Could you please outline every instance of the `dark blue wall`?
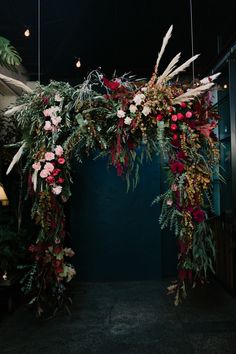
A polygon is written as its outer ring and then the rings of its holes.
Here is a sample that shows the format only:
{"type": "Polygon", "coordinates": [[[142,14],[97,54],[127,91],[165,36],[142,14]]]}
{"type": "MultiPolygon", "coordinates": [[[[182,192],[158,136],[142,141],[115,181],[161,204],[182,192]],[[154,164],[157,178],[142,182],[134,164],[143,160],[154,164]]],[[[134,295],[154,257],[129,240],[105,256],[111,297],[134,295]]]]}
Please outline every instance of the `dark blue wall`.
{"type": "MultiPolygon", "coordinates": [[[[152,163],[144,165],[140,173],[140,183],[134,191],[126,192],[126,182],[117,176],[114,168],[107,169],[107,161],[103,159],[94,160],[88,159],[82,164],[74,163],[73,180],[70,218],[72,246],[76,252],[74,263],[78,272],[78,278],[82,280],[99,281],[124,280],[139,280],[160,279],[163,274],[163,256],[166,260],[167,255],[162,254],[161,234],[158,222],[159,212],[159,205],[151,206],[151,202],[160,191],[160,164],[157,157],[152,163]]],[[[175,260],[170,260],[173,269],[175,269],[175,260]]]]}

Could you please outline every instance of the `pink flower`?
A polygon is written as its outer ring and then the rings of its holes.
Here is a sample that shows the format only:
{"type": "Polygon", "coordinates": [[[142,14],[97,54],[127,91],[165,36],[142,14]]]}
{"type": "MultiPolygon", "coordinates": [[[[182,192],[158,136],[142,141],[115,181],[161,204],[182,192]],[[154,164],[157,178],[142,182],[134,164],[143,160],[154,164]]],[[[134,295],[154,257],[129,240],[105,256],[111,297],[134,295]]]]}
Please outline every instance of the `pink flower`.
{"type": "Polygon", "coordinates": [[[192,113],[191,111],[187,111],[185,114],[186,118],[191,118],[193,114],[192,113]]]}
{"type": "Polygon", "coordinates": [[[171,116],[171,120],[175,122],[178,120],[177,114],[176,116],[175,114],[171,116]]]}
{"type": "Polygon", "coordinates": [[[50,173],[51,172],[54,170],[54,165],[52,163],[48,162],[47,162],[44,167],[44,169],[50,173]]]}
{"type": "Polygon", "coordinates": [[[182,108],[186,108],[187,106],[186,102],[181,102],[180,105],[182,108]]]}
{"type": "Polygon", "coordinates": [[[51,119],[52,123],[56,126],[59,126],[57,125],[61,122],[62,118],[59,116],[52,116],[51,119]]]}
{"type": "Polygon", "coordinates": [[[62,191],[62,186],[56,186],[52,188],[52,191],[55,195],[59,195],[62,191]]]}
{"type": "Polygon", "coordinates": [[[43,112],[43,113],[45,117],[49,117],[51,112],[50,113],[50,109],[45,109],[43,112]]]}
{"type": "Polygon", "coordinates": [[[182,120],[184,117],[185,116],[181,113],[177,113],[177,118],[178,120],[182,120]]]}
{"type": "Polygon", "coordinates": [[[40,172],[40,177],[43,178],[49,177],[47,176],[51,173],[50,172],[44,169],[40,172]]]}
{"type": "Polygon", "coordinates": [[[41,168],[41,166],[40,162],[37,162],[33,164],[32,167],[34,170],[39,171],[41,168]]]}
{"type": "Polygon", "coordinates": [[[53,130],[52,129],[51,122],[50,121],[46,121],[45,123],[44,130],[49,131],[53,130]]]}
{"type": "Polygon", "coordinates": [[[58,157],[59,156],[63,155],[63,150],[62,146],[58,145],[57,145],[55,149],[55,153],[58,157]]]}
{"type": "Polygon", "coordinates": [[[52,172],[53,177],[54,176],[57,176],[61,171],[61,169],[54,169],[52,172]]]}
{"type": "Polygon", "coordinates": [[[48,161],[50,161],[54,159],[55,157],[54,153],[52,152],[46,152],[45,155],[45,159],[48,161]]]}
{"type": "Polygon", "coordinates": [[[57,183],[60,184],[64,183],[64,178],[60,177],[59,179],[58,177],[57,183]]]}
{"type": "Polygon", "coordinates": [[[62,165],[63,164],[65,163],[65,159],[63,157],[59,157],[58,159],[58,163],[62,165]]]}
{"type": "Polygon", "coordinates": [[[178,134],[173,134],[173,140],[178,140],[178,134]]]}
{"type": "Polygon", "coordinates": [[[170,125],[170,129],[173,131],[177,130],[178,126],[174,123],[170,125]]]}

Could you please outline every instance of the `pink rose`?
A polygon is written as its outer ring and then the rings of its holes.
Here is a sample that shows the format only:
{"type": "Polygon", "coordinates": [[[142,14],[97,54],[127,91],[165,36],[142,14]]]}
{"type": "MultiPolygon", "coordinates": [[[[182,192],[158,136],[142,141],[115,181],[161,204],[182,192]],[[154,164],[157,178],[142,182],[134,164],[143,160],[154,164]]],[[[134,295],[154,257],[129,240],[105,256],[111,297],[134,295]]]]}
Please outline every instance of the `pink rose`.
{"type": "Polygon", "coordinates": [[[50,161],[54,159],[55,157],[54,153],[52,152],[46,152],[45,155],[45,159],[48,161],[50,161]]]}
{"type": "Polygon", "coordinates": [[[59,126],[57,125],[61,122],[62,118],[59,116],[52,116],[51,119],[52,123],[56,126],[59,126]]]}
{"type": "Polygon", "coordinates": [[[47,162],[44,167],[44,169],[50,173],[51,172],[54,170],[54,165],[52,163],[48,162],[47,162]]]}
{"type": "Polygon", "coordinates": [[[52,188],[52,191],[55,195],[59,195],[62,191],[62,186],[56,186],[52,188]]]}
{"type": "Polygon", "coordinates": [[[193,114],[192,113],[191,111],[187,111],[185,114],[186,118],[191,118],[193,114]]]}
{"type": "Polygon", "coordinates": [[[40,172],[40,177],[43,178],[49,177],[47,176],[50,174],[49,171],[48,171],[44,169],[40,172]]]}
{"type": "Polygon", "coordinates": [[[34,170],[39,171],[41,168],[41,166],[40,162],[37,162],[33,164],[32,167],[34,170]]]}
{"type": "Polygon", "coordinates": [[[180,120],[181,120],[185,117],[184,116],[182,113],[178,113],[177,115],[177,119],[180,120]]]}
{"type": "Polygon", "coordinates": [[[178,120],[177,114],[176,116],[175,114],[171,116],[171,120],[175,122],[178,120]]]}
{"type": "Polygon", "coordinates": [[[170,129],[173,131],[177,130],[178,126],[174,123],[170,125],[170,129]]]}
{"type": "Polygon", "coordinates": [[[63,157],[59,157],[58,159],[58,163],[62,165],[63,164],[65,163],[65,159],[63,157]]]}
{"type": "Polygon", "coordinates": [[[58,145],[57,145],[55,149],[55,154],[58,156],[62,156],[63,154],[63,150],[62,146],[58,145]]]}
{"type": "Polygon", "coordinates": [[[51,109],[45,109],[43,112],[43,113],[45,117],[49,117],[51,113],[50,110],[51,109]]]}
{"type": "Polygon", "coordinates": [[[186,102],[181,102],[180,105],[182,108],[186,108],[187,106],[186,102]]]}
{"type": "Polygon", "coordinates": [[[52,126],[50,121],[46,121],[45,123],[44,130],[49,131],[51,131],[52,130],[52,126]]]}

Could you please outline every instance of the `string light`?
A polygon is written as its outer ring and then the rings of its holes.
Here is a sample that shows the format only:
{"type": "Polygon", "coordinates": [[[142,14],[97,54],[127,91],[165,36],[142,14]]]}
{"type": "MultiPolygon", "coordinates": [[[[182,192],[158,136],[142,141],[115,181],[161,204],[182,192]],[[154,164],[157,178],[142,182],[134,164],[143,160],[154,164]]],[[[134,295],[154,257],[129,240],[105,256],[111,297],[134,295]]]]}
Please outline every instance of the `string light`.
{"type": "Polygon", "coordinates": [[[27,28],[24,33],[25,38],[26,37],[29,37],[30,36],[30,32],[29,28],[27,28]]]}
{"type": "Polygon", "coordinates": [[[226,89],[228,88],[228,85],[226,84],[224,84],[223,88],[226,89]]]}
{"type": "Polygon", "coordinates": [[[76,63],[76,67],[79,68],[81,67],[81,62],[79,57],[76,63]]]}
{"type": "Polygon", "coordinates": [[[4,272],[3,276],[2,277],[5,282],[8,278],[7,277],[7,272],[4,272]]]}

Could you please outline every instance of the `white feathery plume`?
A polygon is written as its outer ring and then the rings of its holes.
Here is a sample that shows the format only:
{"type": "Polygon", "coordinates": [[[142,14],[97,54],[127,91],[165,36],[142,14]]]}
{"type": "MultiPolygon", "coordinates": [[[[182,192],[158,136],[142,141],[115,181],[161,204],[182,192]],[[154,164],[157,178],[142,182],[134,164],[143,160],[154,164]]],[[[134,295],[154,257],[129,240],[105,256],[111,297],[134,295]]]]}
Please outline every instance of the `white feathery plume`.
{"type": "Polygon", "coordinates": [[[170,74],[167,79],[169,80],[175,76],[179,73],[185,70],[192,62],[198,58],[199,54],[198,54],[194,56],[189,59],[180,66],[177,68],[171,73],[170,74]]]}
{"type": "Polygon", "coordinates": [[[10,173],[14,166],[20,159],[22,155],[24,148],[26,145],[25,141],[14,156],[6,172],[6,176],[7,175],[10,173]]]}
{"type": "Polygon", "coordinates": [[[187,90],[186,92],[175,98],[174,99],[172,102],[172,104],[178,104],[182,102],[185,102],[193,100],[196,96],[198,96],[204,92],[205,91],[209,90],[214,84],[215,83],[208,83],[197,87],[196,88],[187,90]]]}
{"type": "Polygon", "coordinates": [[[26,105],[27,104],[21,104],[23,105],[19,105],[11,108],[4,112],[4,116],[9,117],[22,110],[26,105]]]}
{"type": "Polygon", "coordinates": [[[167,67],[162,74],[158,77],[157,84],[159,84],[163,82],[168,76],[171,72],[176,66],[176,65],[180,58],[181,54],[182,53],[178,53],[171,61],[167,67]]]}
{"type": "Polygon", "coordinates": [[[37,183],[38,171],[36,170],[35,169],[32,176],[33,190],[36,191],[37,185],[37,183]]]}
{"type": "Polygon", "coordinates": [[[201,84],[206,84],[211,82],[215,80],[221,73],[220,72],[215,74],[214,74],[210,76],[205,77],[202,79],[200,81],[201,84]]]}
{"type": "Polygon", "coordinates": [[[2,74],[0,74],[0,79],[2,79],[4,81],[17,87],[19,87],[24,91],[28,93],[32,93],[34,91],[31,88],[22,82],[18,80],[12,78],[4,75],[2,74]]]}
{"type": "Polygon", "coordinates": [[[163,39],[163,40],[162,44],[161,49],[158,55],[154,71],[157,75],[157,73],[159,64],[166,47],[169,40],[172,34],[173,26],[174,25],[171,25],[163,39]]]}

